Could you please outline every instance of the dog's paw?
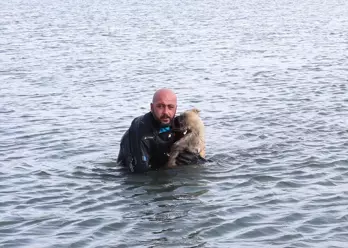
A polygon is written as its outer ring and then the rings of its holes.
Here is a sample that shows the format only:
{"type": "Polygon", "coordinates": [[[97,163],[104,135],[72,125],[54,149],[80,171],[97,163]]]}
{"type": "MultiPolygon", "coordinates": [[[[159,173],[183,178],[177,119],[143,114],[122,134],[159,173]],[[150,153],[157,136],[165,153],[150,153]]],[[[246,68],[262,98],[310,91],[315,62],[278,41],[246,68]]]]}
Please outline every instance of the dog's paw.
{"type": "Polygon", "coordinates": [[[176,167],[176,163],[168,163],[166,167],[169,168],[175,168],[176,167]]]}
{"type": "Polygon", "coordinates": [[[167,168],[172,168],[176,167],[176,163],[175,158],[174,160],[171,156],[167,164],[166,165],[167,168]]]}

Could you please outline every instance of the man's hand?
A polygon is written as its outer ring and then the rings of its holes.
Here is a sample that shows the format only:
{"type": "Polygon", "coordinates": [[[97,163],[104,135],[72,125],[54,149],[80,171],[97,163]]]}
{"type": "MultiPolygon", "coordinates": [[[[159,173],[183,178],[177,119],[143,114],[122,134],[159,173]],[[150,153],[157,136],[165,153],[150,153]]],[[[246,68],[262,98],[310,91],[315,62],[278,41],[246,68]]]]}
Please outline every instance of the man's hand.
{"type": "Polygon", "coordinates": [[[185,150],[186,151],[181,152],[176,159],[176,164],[180,166],[181,165],[199,164],[201,164],[205,162],[205,159],[201,157],[198,153],[193,153],[189,151],[185,150]]]}

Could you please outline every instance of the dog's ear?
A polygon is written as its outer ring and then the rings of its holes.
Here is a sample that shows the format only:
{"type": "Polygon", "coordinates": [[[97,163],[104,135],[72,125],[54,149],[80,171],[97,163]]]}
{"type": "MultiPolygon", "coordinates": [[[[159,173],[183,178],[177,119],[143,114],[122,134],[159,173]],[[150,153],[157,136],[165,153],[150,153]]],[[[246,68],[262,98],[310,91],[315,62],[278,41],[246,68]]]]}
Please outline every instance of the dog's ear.
{"type": "Polygon", "coordinates": [[[198,114],[200,111],[199,109],[195,108],[194,107],[191,111],[198,114]]]}

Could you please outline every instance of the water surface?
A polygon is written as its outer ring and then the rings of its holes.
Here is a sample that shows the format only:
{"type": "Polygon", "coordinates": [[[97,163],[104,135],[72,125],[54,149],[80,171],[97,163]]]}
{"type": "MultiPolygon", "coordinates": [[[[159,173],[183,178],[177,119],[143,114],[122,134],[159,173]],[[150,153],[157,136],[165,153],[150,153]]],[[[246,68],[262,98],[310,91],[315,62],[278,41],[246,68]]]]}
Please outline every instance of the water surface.
{"type": "Polygon", "coordinates": [[[203,1],[138,1],[91,1],[14,0],[0,2],[0,247],[9,247],[225,247],[346,247],[348,240],[348,161],[347,157],[348,137],[348,63],[348,1],[297,0],[203,1]],[[121,137],[134,117],[146,113],[155,90],[161,87],[173,88],[178,95],[180,112],[192,107],[199,108],[206,127],[207,156],[214,161],[202,166],[193,166],[164,171],[154,171],[144,175],[130,175],[118,168],[115,162],[121,137]]]}

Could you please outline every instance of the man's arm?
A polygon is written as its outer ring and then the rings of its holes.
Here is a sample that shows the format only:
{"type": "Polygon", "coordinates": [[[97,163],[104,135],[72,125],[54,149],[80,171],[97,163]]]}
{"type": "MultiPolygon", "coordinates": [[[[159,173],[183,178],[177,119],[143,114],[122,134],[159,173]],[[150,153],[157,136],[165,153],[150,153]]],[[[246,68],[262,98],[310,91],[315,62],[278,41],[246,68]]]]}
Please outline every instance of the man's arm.
{"type": "Polygon", "coordinates": [[[121,141],[120,155],[122,152],[122,156],[119,155],[119,157],[122,157],[122,161],[123,165],[129,168],[131,172],[139,173],[148,171],[150,167],[149,164],[149,151],[150,149],[149,142],[146,138],[145,134],[146,134],[147,127],[146,127],[142,117],[134,119],[129,129],[125,134],[121,141]]]}
{"type": "Polygon", "coordinates": [[[199,153],[193,153],[189,151],[185,150],[184,151],[180,153],[176,159],[176,164],[179,165],[187,165],[198,164],[202,164],[206,162],[207,161],[205,158],[201,157],[199,153]]]}

